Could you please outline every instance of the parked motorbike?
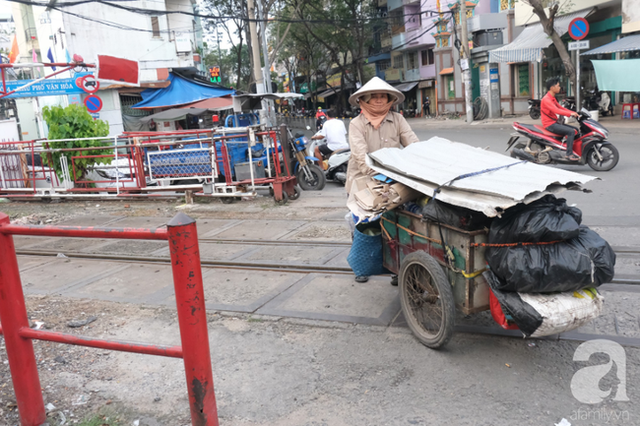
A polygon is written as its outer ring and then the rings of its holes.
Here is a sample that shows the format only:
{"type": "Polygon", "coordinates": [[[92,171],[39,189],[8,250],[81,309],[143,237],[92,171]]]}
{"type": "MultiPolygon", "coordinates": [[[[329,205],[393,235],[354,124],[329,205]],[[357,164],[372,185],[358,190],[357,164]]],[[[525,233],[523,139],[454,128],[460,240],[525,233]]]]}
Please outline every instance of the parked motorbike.
{"type": "Polygon", "coordinates": [[[569,109],[573,111],[576,111],[576,104],[575,97],[573,97],[569,96],[560,101],[560,105],[564,108],[569,109]]]}
{"type": "Polygon", "coordinates": [[[293,155],[292,169],[296,176],[298,183],[303,190],[322,190],[326,184],[325,174],[321,168],[314,163],[319,160],[312,155],[309,156],[305,155],[308,144],[307,138],[301,133],[291,134],[289,129],[289,142],[291,151],[293,155]]]}
{"type": "Polygon", "coordinates": [[[597,92],[594,89],[593,91],[589,91],[583,102],[583,107],[590,111],[598,110],[600,115],[605,116],[608,114],[613,115],[613,108],[610,97],[608,93],[603,91],[597,92]]]}
{"type": "Polygon", "coordinates": [[[530,117],[535,120],[539,119],[541,114],[541,101],[537,99],[529,99],[528,101],[528,105],[529,113],[530,117]]]}
{"type": "Polygon", "coordinates": [[[508,140],[506,152],[510,149],[512,157],[540,164],[574,164],[582,165],[587,164],[595,171],[608,171],[614,168],[619,160],[618,150],[607,139],[610,133],[601,124],[592,119],[587,110],[583,108],[579,113],[577,120],[579,124],[573,146],[573,153],[580,157],[579,161],[570,161],[565,158],[566,146],[563,140],[563,136],[547,131],[540,125],[530,125],[514,122],[513,127],[517,132],[508,140]],[[517,142],[522,135],[529,139],[525,142],[517,142]]]}
{"type": "MultiPolygon", "coordinates": [[[[348,165],[350,157],[350,150],[348,147],[347,149],[339,150],[333,152],[326,161],[327,161],[327,168],[324,173],[326,180],[334,181],[345,185],[348,165]]],[[[317,139],[312,141],[308,148],[308,155],[313,155],[316,147],[327,142],[323,139],[317,139]]]]}

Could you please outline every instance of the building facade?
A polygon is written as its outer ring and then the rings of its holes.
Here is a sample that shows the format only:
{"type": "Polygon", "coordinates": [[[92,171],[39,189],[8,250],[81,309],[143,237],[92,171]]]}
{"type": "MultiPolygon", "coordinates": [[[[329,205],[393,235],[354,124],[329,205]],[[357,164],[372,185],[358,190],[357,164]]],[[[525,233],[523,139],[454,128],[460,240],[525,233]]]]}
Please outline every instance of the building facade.
{"type": "MultiPolygon", "coordinates": [[[[168,84],[167,79],[172,69],[195,69],[200,66],[198,48],[202,46],[202,29],[193,16],[182,14],[165,14],[169,11],[194,12],[195,2],[190,0],[168,0],[157,2],[133,1],[127,2],[126,7],[157,10],[157,14],[143,14],[110,6],[105,3],[89,3],[63,7],[62,11],[48,10],[44,7],[12,3],[12,11],[20,53],[17,63],[40,62],[71,62],[74,54],[81,56],[86,63],[94,63],[98,54],[114,56],[139,62],[140,87],[126,87],[102,84],[96,95],[103,101],[103,107],[94,117],[107,121],[110,127],[110,135],[120,134],[124,130],[123,115],[145,115],[152,112],[130,110],[129,107],[142,100],[140,92],[146,88],[163,87],[168,84]]],[[[76,95],[59,95],[17,99],[23,138],[27,140],[46,136],[46,127],[41,118],[41,108],[47,105],[65,105],[83,102],[86,94],[76,95]]],[[[41,69],[27,69],[20,78],[29,79],[43,77],[41,69]]],[[[52,78],[70,78],[74,73],[66,72],[52,78]]],[[[51,68],[47,67],[43,70],[46,76],[54,72],[51,68]]]]}

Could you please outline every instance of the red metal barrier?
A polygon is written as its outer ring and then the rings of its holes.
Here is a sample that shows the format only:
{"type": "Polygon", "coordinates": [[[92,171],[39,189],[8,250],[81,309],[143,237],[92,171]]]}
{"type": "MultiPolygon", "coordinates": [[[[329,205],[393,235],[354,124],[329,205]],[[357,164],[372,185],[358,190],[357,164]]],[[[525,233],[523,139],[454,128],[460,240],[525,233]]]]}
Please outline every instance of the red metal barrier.
{"type": "Polygon", "coordinates": [[[22,426],[38,426],[46,422],[46,416],[33,346],[33,339],[137,353],[182,358],[184,363],[193,426],[219,426],[213,382],[205,305],[196,226],[195,221],[181,212],[167,224],[167,229],[151,230],[147,229],[39,226],[12,226],[7,215],[0,212],[0,334],[4,334],[7,353],[22,426]],[[13,239],[13,235],[37,235],[67,237],[169,240],[175,293],[182,346],[165,346],[114,341],[41,330],[30,330],[13,239]]]}

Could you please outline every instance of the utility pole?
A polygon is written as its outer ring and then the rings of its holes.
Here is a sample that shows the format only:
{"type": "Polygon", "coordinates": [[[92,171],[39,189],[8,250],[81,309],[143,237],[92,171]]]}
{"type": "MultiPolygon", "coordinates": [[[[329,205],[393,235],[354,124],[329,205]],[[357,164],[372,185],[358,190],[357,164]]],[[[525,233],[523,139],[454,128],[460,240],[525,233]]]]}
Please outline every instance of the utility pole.
{"type": "Polygon", "coordinates": [[[247,0],[249,26],[252,48],[253,66],[253,70],[256,86],[256,94],[264,94],[264,80],[262,76],[261,63],[257,30],[255,8],[254,0],[247,0]]]}
{"type": "Polygon", "coordinates": [[[467,123],[473,122],[473,114],[471,78],[471,62],[468,39],[466,0],[460,0],[460,15],[461,31],[462,45],[465,59],[460,61],[465,87],[465,98],[467,123]]]}
{"type": "MultiPolygon", "coordinates": [[[[267,42],[267,17],[261,0],[256,0],[257,2],[259,14],[261,21],[261,25],[262,45],[264,62],[263,73],[265,84],[265,93],[272,93],[271,78],[269,64],[269,56],[267,42]]],[[[267,107],[267,114],[271,123],[276,123],[275,110],[275,106],[273,100],[265,100],[262,105],[267,107]]]]}

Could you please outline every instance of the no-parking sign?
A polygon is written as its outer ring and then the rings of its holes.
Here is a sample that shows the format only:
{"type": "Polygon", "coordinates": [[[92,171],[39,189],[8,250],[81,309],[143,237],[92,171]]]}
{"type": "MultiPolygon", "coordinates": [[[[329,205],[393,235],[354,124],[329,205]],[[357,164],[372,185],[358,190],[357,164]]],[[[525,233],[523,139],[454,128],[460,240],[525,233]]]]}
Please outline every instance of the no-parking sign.
{"type": "Polygon", "coordinates": [[[94,95],[90,95],[85,98],[84,103],[89,113],[95,113],[99,112],[102,108],[103,107],[103,103],[100,97],[94,95]]]}
{"type": "Polygon", "coordinates": [[[568,31],[571,38],[577,41],[584,39],[588,35],[589,31],[589,25],[586,19],[579,17],[572,20],[569,25],[568,31]]]}

